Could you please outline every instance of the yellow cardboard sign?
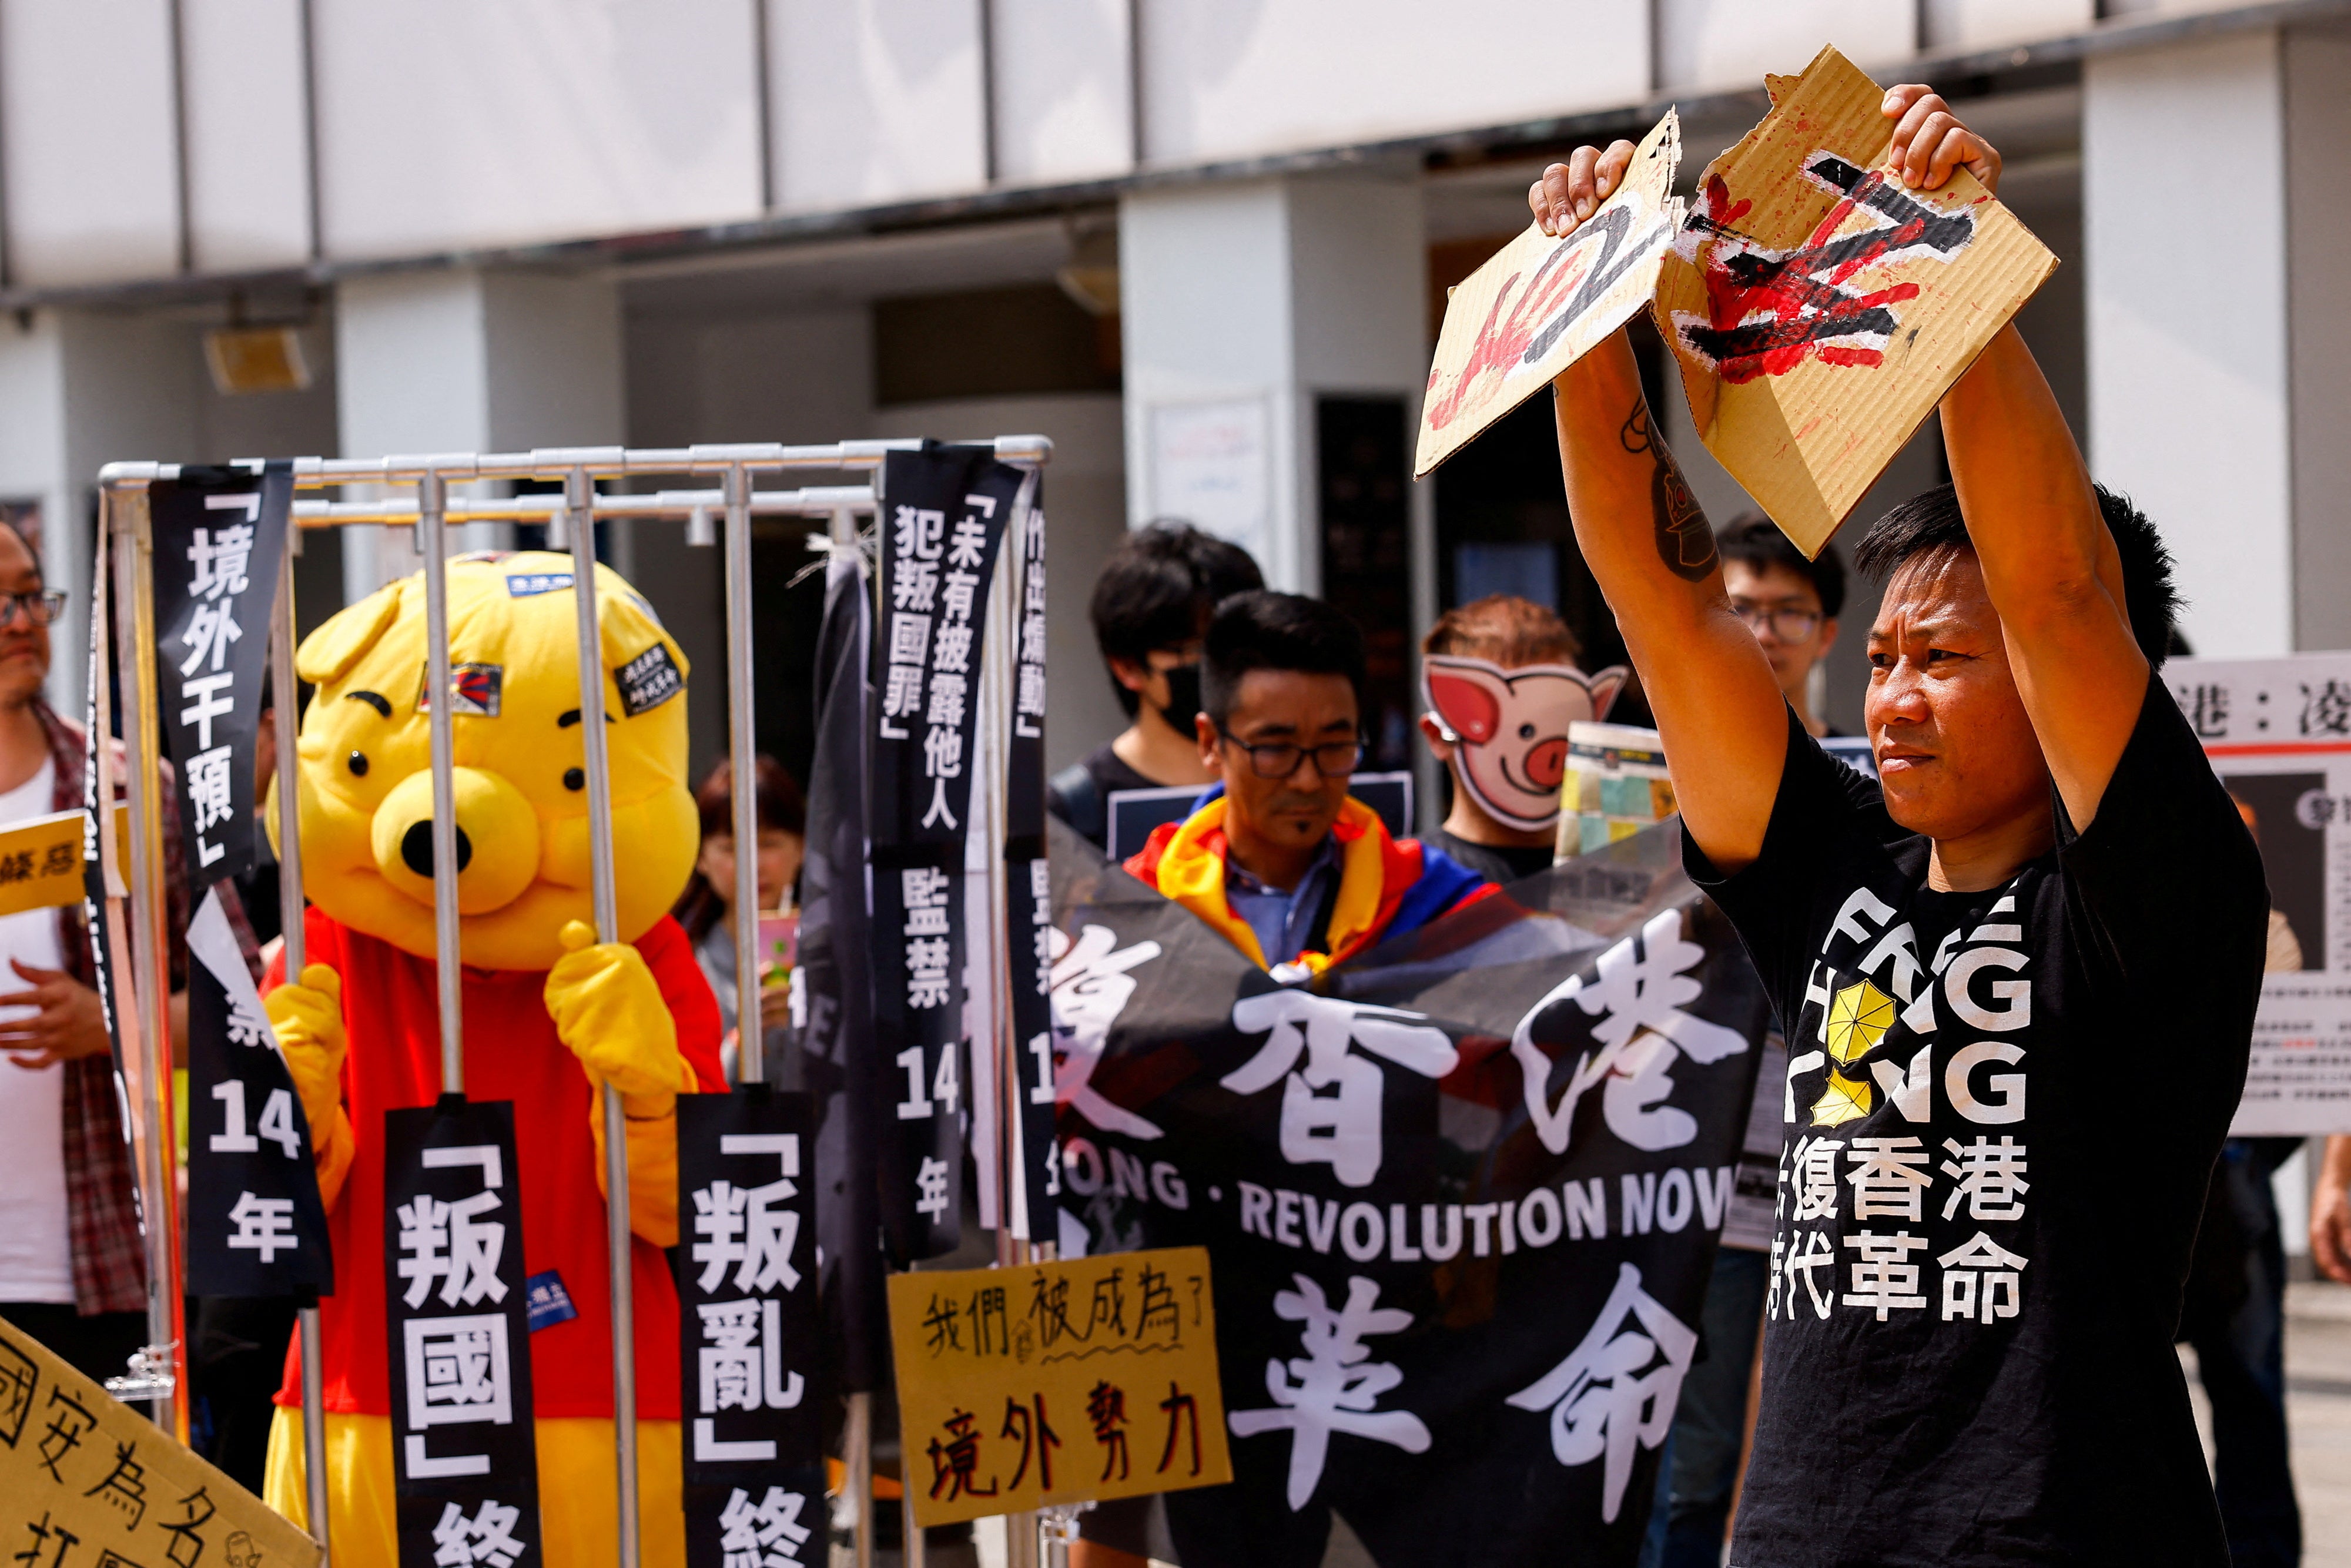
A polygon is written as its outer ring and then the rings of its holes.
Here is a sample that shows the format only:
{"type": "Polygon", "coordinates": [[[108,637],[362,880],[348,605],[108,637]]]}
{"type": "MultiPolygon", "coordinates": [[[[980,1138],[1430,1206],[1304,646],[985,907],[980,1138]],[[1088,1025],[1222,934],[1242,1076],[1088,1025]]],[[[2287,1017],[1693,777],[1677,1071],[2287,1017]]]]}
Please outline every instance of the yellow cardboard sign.
{"type": "Polygon", "coordinates": [[[1637,148],[1623,185],[1566,238],[1552,238],[1532,224],[1450,292],[1426,392],[1415,463],[1416,478],[1427,473],[1552,380],[1648,303],[1681,220],[1681,202],[1669,193],[1679,156],[1677,116],[1670,109],[1637,148]]]}
{"type": "Polygon", "coordinates": [[[1754,131],[1708,166],[1656,289],[1656,321],[1677,356],[1696,427],[1709,450],[1806,555],[1813,557],[1960,373],[2055,268],[2057,258],[1962,168],[1935,192],[1905,187],[1888,157],[1894,122],[1881,114],[1882,89],[1830,47],[1797,79],[1770,78],[1774,106],[1754,131]]]}
{"type": "Polygon", "coordinates": [[[925,1527],[1062,1503],[1127,1497],[1221,1483],[1232,1479],[1217,1369],[1208,1253],[1192,1246],[999,1269],[896,1274],[887,1281],[908,1495],[917,1522],[925,1527]]]}
{"type": "MultiPolygon", "coordinates": [[[[25,821],[0,832],[0,915],[80,902],[85,898],[84,862],[86,811],[77,808],[25,821]]],[[[117,805],[116,828],[122,864],[128,865],[128,806],[117,805]]]]}
{"type": "Polygon", "coordinates": [[[308,1568],[320,1562],[320,1549],[308,1535],[19,1330],[0,1322],[0,1500],[1,1561],[62,1568],[308,1568]]]}

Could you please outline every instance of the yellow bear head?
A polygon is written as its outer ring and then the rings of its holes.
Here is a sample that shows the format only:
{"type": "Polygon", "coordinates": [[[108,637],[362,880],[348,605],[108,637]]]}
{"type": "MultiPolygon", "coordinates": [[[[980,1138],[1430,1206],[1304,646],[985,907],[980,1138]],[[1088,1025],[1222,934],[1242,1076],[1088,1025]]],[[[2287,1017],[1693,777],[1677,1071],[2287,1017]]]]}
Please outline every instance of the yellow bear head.
{"type": "MultiPolygon", "coordinates": [[[[447,562],[461,951],[465,965],[494,969],[548,969],[562,955],[558,933],[569,920],[593,921],[584,747],[580,732],[573,567],[570,556],[534,551],[460,556],[447,562]]],[[[424,581],[420,572],[343,610],[304,640],[297,653],[297,674],[317,687],[299,730],[299,817],[305,893],[336,921],[426,958],[435,955],[424,581]]],[[[679,896],[698,852],[698,820],[687,783],[686,661],[643,601],[618,574],[599,566],[595,584],[602,649],[621,939],[639,938],[679,896]]]]}

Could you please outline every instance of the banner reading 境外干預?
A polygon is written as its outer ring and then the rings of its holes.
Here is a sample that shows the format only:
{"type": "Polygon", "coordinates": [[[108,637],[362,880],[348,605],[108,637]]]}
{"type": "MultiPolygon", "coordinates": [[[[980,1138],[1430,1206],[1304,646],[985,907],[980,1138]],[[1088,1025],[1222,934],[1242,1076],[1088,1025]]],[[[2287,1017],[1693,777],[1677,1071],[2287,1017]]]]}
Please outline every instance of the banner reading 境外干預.
{"type": "Polygon", "coordinates": [[[2272,903],[2265,968],[2245,1088],[2231,1131],[2237,1135],[2295,1135],[2351,1132],[2351,921],[2342,917],[2351,891],[2351,653],[2316,653],[2267,660],[2172,659],[2162,674],[2259,843],[2272,903]]]}
{"type": "Polygon", "coordinates": [[[1677,824],[1666,823],[1552,869],[1298,987],[1280,988],[1188,912],[1103,862],[1066,830],[1052,833],[1060,947],[1053,976],[1064,1197],[1063,1252],[1205,1245],[1215,1260],[1215,1320],[1234,1484],[1168,1497],[1169,1525],[1186,1561],[1217,1562],[1220,1539],[1278,1542],[1315,1561],[1335,1511],[1382,1564],[1632,1563],[1681,1380],[1697,1356],[1698,1311],[1730,1195],[1771,1011],[1734,933],[1680,871],[1677,824]]]}

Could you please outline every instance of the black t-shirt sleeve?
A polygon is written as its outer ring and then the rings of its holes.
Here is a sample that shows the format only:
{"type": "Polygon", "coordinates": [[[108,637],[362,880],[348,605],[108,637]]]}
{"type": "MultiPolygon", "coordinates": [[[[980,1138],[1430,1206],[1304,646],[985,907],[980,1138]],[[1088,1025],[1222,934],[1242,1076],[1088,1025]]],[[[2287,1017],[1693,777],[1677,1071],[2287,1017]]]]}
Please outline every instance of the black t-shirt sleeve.
{"type": "Polygon", "coordinates": [[[1722,875],[1684,829],[1683,861],[1690,877],[1721,906],[1740,932],[1775,1003],[1800,993],[1818,933],[1834,914],[1818,909],[1823,900],[1849,892],[1855,855],[1878,850],[1901,835],[1886,817],[1877,783],[1827,755],[1790,711],[1787,752],[1764,841],[1756,861],[1731,875],[1722,875]]]}
{"type": "Polygon", "coordinates": [[[2075,831],[2062,801],[2052,790],[2059,853],[2073,901],[2103,956],[2126,977],[2166,973],[2160,966],[2187,960],[2199,972],[2217,959],[2258,975],[2266,938],[2268,896],[2258,850],[2189,725],[2153,671],[2137,721],[2088,828],[2075,831]]]}

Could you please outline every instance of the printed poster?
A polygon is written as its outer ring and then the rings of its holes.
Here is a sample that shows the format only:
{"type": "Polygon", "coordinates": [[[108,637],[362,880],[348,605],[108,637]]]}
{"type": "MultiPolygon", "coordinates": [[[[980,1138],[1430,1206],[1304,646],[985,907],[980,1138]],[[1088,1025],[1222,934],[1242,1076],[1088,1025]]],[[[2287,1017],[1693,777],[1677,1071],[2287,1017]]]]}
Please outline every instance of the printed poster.
{"type": "Polygon", "coordinates": [[[2299,1135],[2351,1132],[2351,653],[2320,653],[2272,660],[2172,659],[2161,672],[2260,846],[2272,899],[2265,971],[2245,1090],[2231,1131],[2236,1135],[2299,1135]]]}

